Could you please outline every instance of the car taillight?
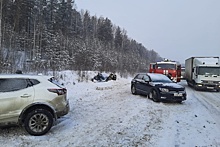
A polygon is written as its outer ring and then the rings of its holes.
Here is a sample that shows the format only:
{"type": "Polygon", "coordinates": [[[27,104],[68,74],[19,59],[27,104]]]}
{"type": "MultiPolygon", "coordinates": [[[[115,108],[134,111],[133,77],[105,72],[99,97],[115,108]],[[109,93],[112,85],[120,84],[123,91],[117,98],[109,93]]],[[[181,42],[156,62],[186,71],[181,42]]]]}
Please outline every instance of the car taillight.
{"type": "Polygon", "coordinates": [[[52,89],[48,89],[48,91],[55,93],[59,94],[57,95],[62,95],[66,94],[67,90],[64,88],[57,89],[59,88],[55,89],[56,88],[52,89]]]}

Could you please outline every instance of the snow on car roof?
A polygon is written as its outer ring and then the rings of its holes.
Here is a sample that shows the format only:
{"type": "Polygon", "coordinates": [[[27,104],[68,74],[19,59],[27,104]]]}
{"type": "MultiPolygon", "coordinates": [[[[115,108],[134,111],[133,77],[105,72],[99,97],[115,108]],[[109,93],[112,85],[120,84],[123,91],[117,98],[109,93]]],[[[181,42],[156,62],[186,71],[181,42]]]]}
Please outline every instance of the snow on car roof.
{"type": "Polygon", "coordinates": [[[49,79],[54,77],[54,76],[40,75],[35,75],[21,74],[0,74],[0,78],[45,78],[49,79]]]}

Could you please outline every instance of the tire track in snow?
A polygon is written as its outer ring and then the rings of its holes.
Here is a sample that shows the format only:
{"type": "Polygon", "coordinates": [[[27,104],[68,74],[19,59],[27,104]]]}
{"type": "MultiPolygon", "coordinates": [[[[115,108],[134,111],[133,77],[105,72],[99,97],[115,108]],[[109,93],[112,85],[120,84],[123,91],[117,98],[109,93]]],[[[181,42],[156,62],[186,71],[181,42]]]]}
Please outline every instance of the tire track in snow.
{"type": "Polygon", "coordinates": [[[203,92],[197,91],[194,93],[194,97],[196,97],[199,102],[203,105],[212,117],[216,122],[216,123],[219,127],[220,129],[220,106],[219,108],[220,104],[220,93],[211,94],[208,92],[203,92]]]}
{"type": "Polygon", "coordinates": [[[220,132],[214,132],[211,130],[219,130],[219,128],[213,119],[210,115],[211,114],[210,109],[212,110],[212,108],[208,107],[204,107],[204,104],[200,102],[198,97],[196,91],[185,85],[185,83],[180,83],[186,87],[187,95],[187,100],[180,105],[176,104],[168,103],[164,103],[164,107],[165,106],[169,107],[169,110],[166,108],[169,112],[169,121],[165,122],[164,129],[163,127],[164,133],[161,133],[167,137],[165,137],[161,136],[162,140],[162,142],[166,142],[166,144],[159,144],[158,146],[166,147],[167,146],[173,146],[177,147],[182,146],[220,146],[220,141],[219,143],[220,138],[218,134],[220,132]],[[201,140],[202,137],[202,142],[201,140]]]}

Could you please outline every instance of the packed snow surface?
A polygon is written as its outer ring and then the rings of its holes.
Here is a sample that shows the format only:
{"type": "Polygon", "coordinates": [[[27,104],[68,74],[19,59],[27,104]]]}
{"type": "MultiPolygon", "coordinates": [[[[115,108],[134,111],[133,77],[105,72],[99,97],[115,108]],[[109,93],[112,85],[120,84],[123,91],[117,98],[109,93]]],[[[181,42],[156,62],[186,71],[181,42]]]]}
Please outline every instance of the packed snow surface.
{"type": "Polygon", "coordinates": [[[83,82],[77,82],[72,75],[65,75],[63,81],[68,90],[68,96],[70,103],[70,112],[65,116],[58,119],[57,123],[45,136],[32,136],[26,133],[22,128],[14,127],[0,129],[0,144],[5,147],[77,147],[110,147],[128,147],[128,146],[143,147],[216,147],[220,146],[220,92],[210,92],[196,91],[186,85],[185,81],[178,83],[186,87],[187,96],[187,100],[181,104],[175,103],[166,103],[162,102],[156,103],[144,96],[136,95],[132,95],[130,89],[131,78],[122,78],[118,77],[116,81],[103,82],[95,83],[91,81],[83,82]]]}

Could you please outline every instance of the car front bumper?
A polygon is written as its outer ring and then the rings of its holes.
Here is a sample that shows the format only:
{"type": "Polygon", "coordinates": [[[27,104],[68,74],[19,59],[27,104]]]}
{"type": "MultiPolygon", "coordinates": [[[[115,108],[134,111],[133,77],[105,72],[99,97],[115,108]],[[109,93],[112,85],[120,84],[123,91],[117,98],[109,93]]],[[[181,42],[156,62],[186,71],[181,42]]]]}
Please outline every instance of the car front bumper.
{"type": "Polygon", "coordinates": [[[220,85],[216,84],[199,84],[199,83],[195,85],[195,88],[199,90],[215,90],[220,91],[220,85]]]}
{"type": "Polygon", "coordinates": [[[160,95],[160,100],[172,101],[177,102],[186,100],[186,93],[167,93],[161,92],[160,95]]]}

